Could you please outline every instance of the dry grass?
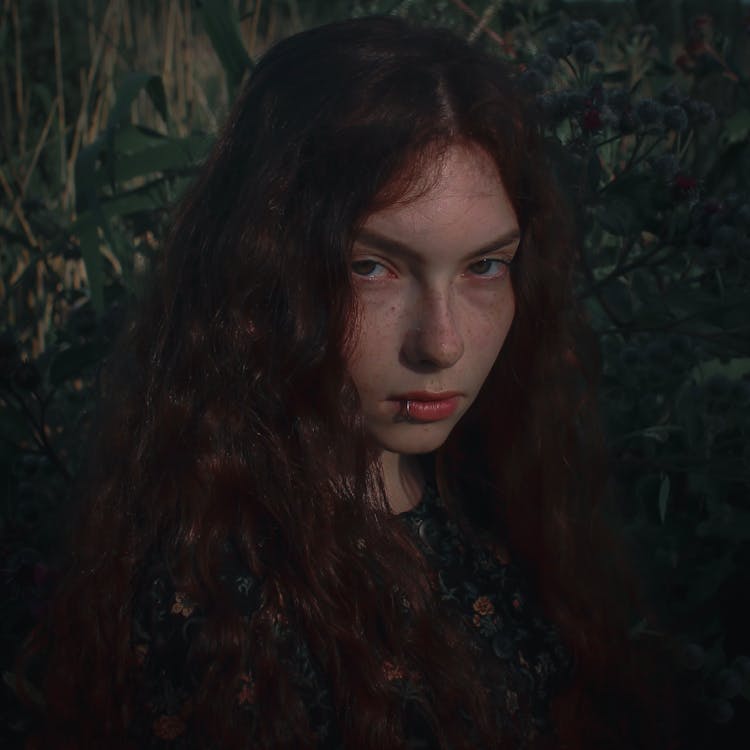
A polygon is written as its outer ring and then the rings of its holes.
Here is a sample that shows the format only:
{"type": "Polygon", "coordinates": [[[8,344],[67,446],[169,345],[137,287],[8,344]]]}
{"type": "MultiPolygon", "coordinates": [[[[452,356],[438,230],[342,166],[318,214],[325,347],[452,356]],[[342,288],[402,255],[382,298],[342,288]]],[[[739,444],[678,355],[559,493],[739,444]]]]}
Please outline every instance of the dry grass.
{"type": "MultiPolygon", "coordinates": [[[[51,237],[39,230],[31,213],[40,202],[55,215],[59,227],[67,226],[76,219],[75,166],[82,149],[93,142],[101,132],[114,105],[118,79],[123,73],[134,70],[159,74],[163,80],[170,120],[167,126],[146,94],[139,95],[132,107],[132,121],[157,131],[180,137],[196,131],[215,132],[230,104],[223,68],[189,0],[80,0],[74,5],[84,11],[78,15],[61,0],[47,0],[47,21],[38,26],[23,16],[32,12],[26,0],[2,0],[0,7],[0,34],[7,51],[0,63],[0,202],[0,304],[5,320],[0,323],[18,328],[30,358],[43,353],[50,327],[61,323],[51,297],[85,284],[85,269],[81,260],[48,253],[51,237]],[[44,67],[44,80],[35,79],[33,55],[43,45],[53,66],[44,67]],[[41,84],[51,92],[51,101],[45,109],[32,93],[41,84]],[[71,38],[84,48],[71,53],[71,38]]],[[[298,6],[293,0],[234,0],[244,44],[254,58],[278,38],[302,28],[298,6]]]]}

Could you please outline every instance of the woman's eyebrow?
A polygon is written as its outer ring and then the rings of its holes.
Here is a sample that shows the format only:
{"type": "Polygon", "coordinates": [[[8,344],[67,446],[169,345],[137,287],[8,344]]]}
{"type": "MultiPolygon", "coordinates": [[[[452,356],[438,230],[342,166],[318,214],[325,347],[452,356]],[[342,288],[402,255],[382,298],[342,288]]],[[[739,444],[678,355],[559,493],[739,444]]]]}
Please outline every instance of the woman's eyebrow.
{"type": "MultiPolygon", "coordinates": [[[[357,236],[355,242],[377,250],[419,261],[423,259],[420,253],[410,246],[400,241],[386,236],[372,230],[363,229],[357,236]]],[[[519,229],[512,229],[465,255],[462,260],[466,260],[491,253],[502,249],[521,238],[519,229]]]]}

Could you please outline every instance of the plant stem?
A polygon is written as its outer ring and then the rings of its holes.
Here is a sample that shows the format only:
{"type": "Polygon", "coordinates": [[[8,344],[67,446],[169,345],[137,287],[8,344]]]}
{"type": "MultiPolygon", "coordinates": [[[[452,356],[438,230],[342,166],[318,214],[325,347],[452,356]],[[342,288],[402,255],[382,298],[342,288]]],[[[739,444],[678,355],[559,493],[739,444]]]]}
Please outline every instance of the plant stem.
{"type": "Polygon", "coordinates": [[[66,121],[64,95],[60,29],[59,0],[53,0],[52,8],[53,14],[53,32],[56,86],[56,102],[58,110],[58,121],[60,168],[59,182],[62,187],[67,183],[66,136],[66,121]]]}
{"type": "MultiPolygon", "coordinates": [[[[461,11],[477,22],[481,24],[481,17],[470,7],[462,0],[451,0],[452,4],[461,11]]],[[[485,26],[480,30],[497,43],[501,48],[506,49],[505,41],[495,32],[485,26]]]]}
{"type": "Polygon", "coordinates": [[[18,120],[18,144],[20,157],[24,157],[25,152],[24,102],[23,58],[22,54],[21,27],[17,0],[11,4],[11,13],[14,32],[15,52],[16,104],[16,113],[18,120]]]}

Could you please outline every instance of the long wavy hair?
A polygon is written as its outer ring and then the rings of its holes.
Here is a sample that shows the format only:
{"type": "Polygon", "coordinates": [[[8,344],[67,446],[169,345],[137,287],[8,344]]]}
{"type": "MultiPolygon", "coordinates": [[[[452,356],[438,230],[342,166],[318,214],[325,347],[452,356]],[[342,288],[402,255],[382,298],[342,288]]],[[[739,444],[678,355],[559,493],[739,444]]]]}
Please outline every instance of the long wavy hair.
{"type": "Polygon", "coordinates": [[[626,632],[634,605],[600,511],[607,490],[606,447],[596,410],[597,349],[572,293],[577,242],[568,201],[555,180],[532,106],[507,65],[444,30],[418,29],[394,18],[369,18],[322,26],[282,41],[265,55],[248,80],[199,177],[179,208],[149,295],[123,336],[103,378],[102,402],[68,574],[35,641],[46,654],[45,694],[50,728],[45,746],[118,746],[133,715],[138,673],[132,643],[133,598],[149,554],[158,546],[183,590],[207,613],[192,656],[205,677],[194,703],[194,721],[211,746],[243,747],[242,731],[228,717],[249,650],[258,689],[260,747],[306,747],[315,739],[293,685],[277,667],[284,651],[262,611],[248,624],[234,611],[218,571],[227,539],[262,583],[264,610],[282,610],[294,620],[329,679],[346,747],[403,747],[402,709],[382,671],[383,659],[407,664],[422,676],[422,708],[442,747],[503,747],[458,629],[434,604],[426,565],[404,529],[393,523],[345,363],[358,313],[349,264],[353,240],[367,215],[410,195],[452,144],[474,144],[492,156],[514,207],[524,239],[511,271],[517,310],[505,344],[477,400],[434,457],[438,486],[472,533],[506,543],[538,593],[546,614],[557,624],[576,662],[572,682],[552,708],[560,743],[569,747],[627,746],[624,731],[649,684],[634,669],[626,632]],[[412,610],[407,628],[400,603],[405,595],[412,610]],[[458,705],[478,729],[471,736],[458,705]]]}

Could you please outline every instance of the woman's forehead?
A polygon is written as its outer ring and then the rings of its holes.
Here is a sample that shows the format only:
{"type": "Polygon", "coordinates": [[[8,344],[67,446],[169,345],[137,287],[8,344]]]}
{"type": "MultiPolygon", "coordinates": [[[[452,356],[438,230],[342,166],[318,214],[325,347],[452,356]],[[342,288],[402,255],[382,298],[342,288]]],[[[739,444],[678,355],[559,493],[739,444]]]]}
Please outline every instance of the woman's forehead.
{"type": "Polygon", "coordinates": [[[358,242],[391,254],[409,255],[409,251],[429,256],[442,247],[454,247],[459,254],[467,250],[499,245],[504,238],[507,245],[519,235],[517,218],[496,166],[489,156],[481,150],[456,147],[446,152],[436,178],[428,188],[410,200],[402,200],[371,214],[364,223],[358,237],[358,242]]]}
{"type": "Polygon", "coordinates": [[[494,158],[480,145],[468,140],[457,140],[446,144],[430,144],[412,155],[397,171],[374,201],[373,213],[399,209],[413,204],[424,198],[428,200],[444,200],[450,197],[451,187],[463,193],[474,189],[478,195],[488,190],[493,192],[500,181],[498,168],[494,158]]]}

